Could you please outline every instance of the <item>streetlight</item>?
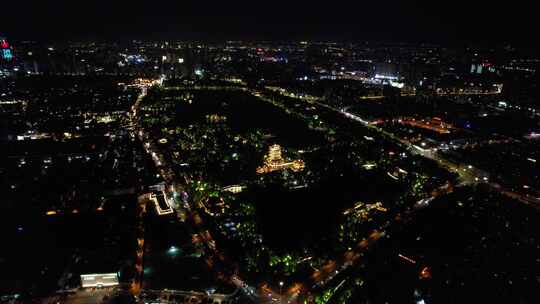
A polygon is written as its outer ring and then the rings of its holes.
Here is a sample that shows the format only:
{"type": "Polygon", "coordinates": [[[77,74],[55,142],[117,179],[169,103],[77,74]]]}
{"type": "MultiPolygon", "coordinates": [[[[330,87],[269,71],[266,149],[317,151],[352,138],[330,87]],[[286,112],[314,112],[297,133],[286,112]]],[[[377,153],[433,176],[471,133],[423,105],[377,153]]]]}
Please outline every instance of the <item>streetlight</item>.
{"type": "Polygon", "coordinates": [[[170,247],[167,251],[168,255],[173,258],[174,258],[180,253],[180,249],[174,245],[170,247]]]}
{"type": "Polygon", "coordinates": [[[279,282],[280,290],[280,298],[282,295],[282,288],[284,284],[284,282],[282,281],[279,282]]]}

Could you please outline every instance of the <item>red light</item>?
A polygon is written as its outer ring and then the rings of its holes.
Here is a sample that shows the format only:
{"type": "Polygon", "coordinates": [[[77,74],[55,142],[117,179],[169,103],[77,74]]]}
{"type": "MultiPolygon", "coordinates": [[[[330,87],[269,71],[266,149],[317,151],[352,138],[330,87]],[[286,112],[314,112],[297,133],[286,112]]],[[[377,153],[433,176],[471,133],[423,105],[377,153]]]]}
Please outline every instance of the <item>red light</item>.
{"type": "Polygon", "coordinates": [[[5,49],[9,48],[9,45],[6,40],[2,40],[1,45],[0,43],[0,47],[3,49],[5,49]]]}

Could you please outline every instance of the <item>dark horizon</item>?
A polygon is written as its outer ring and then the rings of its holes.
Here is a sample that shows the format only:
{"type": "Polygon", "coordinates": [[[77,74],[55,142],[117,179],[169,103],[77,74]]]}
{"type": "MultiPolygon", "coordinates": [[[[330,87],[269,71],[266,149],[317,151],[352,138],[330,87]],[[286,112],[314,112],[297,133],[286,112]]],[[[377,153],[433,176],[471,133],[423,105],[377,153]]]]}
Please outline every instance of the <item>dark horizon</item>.
{"type": "Polygon", "coordinates": [[[83,6],[65,1],[56,1],[46,4],[29,1],[10,2],[4,5],[5,12],[0,29],[2,34],[16,40],[56,41],[81,40],[181,39],[205,41],[246,40],[316,40],[339,41],[382,41],[460,45],[468,44],[489,45],[513,45],[537,48],[537,43],[529,33],[534,26],[534,10],[525,5],[520,5],[520,1],[510,8],[479,3],[455,2],[445,6],[421,1],[404,2],[392,0],[381,3],[349,3],[338,5],[276,2],[253,5],[242,1],[238,3],[171,3],[159,0],[146,4],[107,3],[99,0],[83,6]]]}

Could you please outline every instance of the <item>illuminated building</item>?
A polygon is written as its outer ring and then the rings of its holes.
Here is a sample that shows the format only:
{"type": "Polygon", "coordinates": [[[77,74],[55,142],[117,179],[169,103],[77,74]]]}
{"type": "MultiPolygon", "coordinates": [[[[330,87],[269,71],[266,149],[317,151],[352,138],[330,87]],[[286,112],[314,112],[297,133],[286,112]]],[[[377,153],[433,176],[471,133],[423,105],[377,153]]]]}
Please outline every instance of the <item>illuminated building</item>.
{"type": "Polygon", "coordinates": [[[472,64],[471,67],[470,73],[473,74],[482,74],[483,66],[484,65],[478,64],[472,64]]]}
{"type": "MultiPolygon", "coordinates": [[[[130,86],[142,88],[144,87],[148,87],[152,86],[159,85],[162,83],[163,79],[161,78],[157,79],[153,78],[136,78],[131,85],[128,85],[128,87],[130,86]]],[[[119,85],[123,85],[123,83],[119,83],[119,85]]]]}
{"type": "Polygon", "coordinates": [[[417,120],[414,118],[404,118],[396,120],[401,124],[407,125],[419,128],[430,130],[436,132],[440,134],[448,134],[455,130],[454,126],[441,120],[441,118],[435,117],[429,119],[423,119],[417,120]]]}
{"type": "Polygon", "coordinates": [[[398,78],[397,68],[396,65],[390,62],[379,62],[374,65],[374,74],[375,74],[374,78],[379,79],[393,80],[397,80],[398,78]]]}
{"type": "Polygon", "coordinates": [[[269,147],[268,153],[264,158],[264,165],[256,169],[256,172],[260,174],[267,173],[280,170],[290,169],[296,172],[303,170],[305,166],[304,160],[296,160],[287,162],[283,159],[281,151],[281,147],[276,144],[269,147]]]}
{"type": "Polygon", "coordinates": [[[212,123],[216,123],[225,122],[227,121],[227,117],[225,116],[221,116],[217,114],[213,114],[209,115],[206,115],[206,118],[208,122],[212,123]]]}
{"type": "Polygon", "coordinates": [[[84,274],[80,275],[81,281],[81,285],[83,288],[106,287],[111,286],[115,286],[119,285],[119,282],[117,273],[105,273],[101,274],[84,274]]]}
{"type": "Polygon", "coordinates": [[[347,209],[343,211],[343,215],[352,215],[360,219],[365,220],[370,220],[370,213],[374,210],[376,210],[382,212],[386,212],[389,210],[383,206],[382,202],[378,202],[371,204],[365,204],[362,202],[357,202],[354,206],[354,207],[347,209]]]}
{"type": "Polygon", "coordinates": [[[171,206],[171,202],[166,195],[167,194],[164,191],[153,193],[150,194],[150,199],[154,204],[156,211],[159,215],[165,215],[170,214],[174,212],[171,206]]]}
{"type": "Polygon", "coordinates": [[[224,188],[223,187],[223,191],[227,191],[233,193],[239,193],[243,191],[244,187],[239,185],[230,185],[232,186],[228,186],[224,188]]]}

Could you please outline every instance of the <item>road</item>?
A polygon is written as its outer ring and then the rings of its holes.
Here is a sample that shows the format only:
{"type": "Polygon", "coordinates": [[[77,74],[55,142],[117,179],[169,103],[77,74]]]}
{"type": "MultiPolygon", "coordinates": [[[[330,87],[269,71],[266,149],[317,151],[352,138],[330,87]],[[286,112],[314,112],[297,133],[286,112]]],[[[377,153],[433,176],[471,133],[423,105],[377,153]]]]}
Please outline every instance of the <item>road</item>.
{"type": "Polygon", "coordinates": [[[439,153],[435,151],[427,149],[422,149],[408,141],[400,138],[372,124],[358,116],[345,110],[333,107],[321,102],[321,98],[309,96],[302,97],[294,94],[287,93],[286,90],[276,87],[265,87],[270,91],[279,93],[284,96],[302,100],[312,105],[317,105],[341,114],[350,119],[358,122],[382,135],[385,138],[393,141],[406,147],[412,153],[435,161],[451,172],[458,174],[461,185],[471,185],[483,183],[489,186],[492,190],[497,192],[504,196],[514,199],[536,208],[540,208],[540,198],[518,192],[503,186],[490,180],[489,173],[464,163],[455,163],[445,158],[439,153]]]}
{"type": "MultiPolygon", "coordinates": [[[[205,247],[205,252],[209,257],[208,261],[212,261],[211,266],[216,266],[214,270],[219,274],[223,274],[227,273],[232,274],[222,279],[231,284],[241,291],[255,303],[259,303],[258,298],[259,298],[255,288],[246,283],[240,276],[237,270],[230,265],[226,265],[224,261],[228,260],[219,250],[210,232],[204,228],[204,223],[201,217],[197,213],[189,208],[180,212],[189,214],[190,222],[194,223],[194,227],[200,237],[196,239],[202,241],[205,247]]],[[[147,88],[143,87],[140,94],[132,108],[132,133],[136,136],[144,143],[144,149],[150,154],[160,175],[165,181],[165,189],[172,192],[181,193],[185,191],[188,187],[182,183],[188,180],[184,178],[177,178],[166,159],[152,143],[158,141],[153,139],[140,125],[138,116],[140,103],[147,93],[147,88]]],[[[183,209],[182,204],[176,204],[178,209],[183,209]]],[[[177,219],[182,222],[185,219],[177,219]]]]}
{"type": "Polygon", "coordinates": [[[41,299],[38,303],[45,304],[56,304],[60,303],[71,304],[91,304],[102,303],[103,299],[109,298],[118,293],[118,290],[114,288],[105,288],[101,289],[87,289],[77,290],[73,293],[65,294],[61,294],[55,295],[41,299]]]}
{"type": "Polygon", "coordinates": [[[159,299],[159,303],[179,303],[177,299],[182,298],[184,303],[208,303],[206,300],[208,299],[212,301],[211,303],[227,303],[231,299],[235,297],[238,292],[237,288],[233,293],[229,294],[223,294],[215,293],[211,294],[204,292],[177,290],[166,289],[164,290],[150,290],[146,289],[141,292],[141,298],[145,303],[150,302],[154,302],[156,301],[151,299],[154,298],[159,299]]]}

